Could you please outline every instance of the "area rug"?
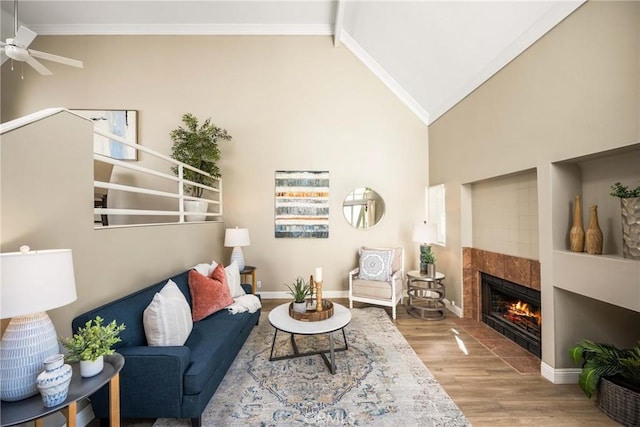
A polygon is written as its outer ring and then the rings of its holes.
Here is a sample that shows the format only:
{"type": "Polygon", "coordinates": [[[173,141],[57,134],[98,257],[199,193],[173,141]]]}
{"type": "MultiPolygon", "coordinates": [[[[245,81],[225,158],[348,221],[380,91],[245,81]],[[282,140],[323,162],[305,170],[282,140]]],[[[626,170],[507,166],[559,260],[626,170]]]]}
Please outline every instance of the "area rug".
{"type": "MultiPolygon", "coordinates": [[[[414,352],[383,309],[378,308],[352,309],[352,322],[345,328],[349,349],[336,354],[337,373],[332,376],[320,355],[270,362],[269,358],[274,331],[264,313],[259,324],[253,331],[203,413],[202,426],[295,426],[332,425],[361,426],[469,426],[467,419],[414,352]]],[[[295,336],[301,352],[330,347],[326,336],[295,336]]],[[[289,334],[278,332],[275,355],[291,354],[292,350],[289,334]]],[[[190,426],[190,419],[158,419],[153,426],[190,426]]],[[[342,346],[343,335],[337,331],[334,335],[337,347],[342,346]]]]}

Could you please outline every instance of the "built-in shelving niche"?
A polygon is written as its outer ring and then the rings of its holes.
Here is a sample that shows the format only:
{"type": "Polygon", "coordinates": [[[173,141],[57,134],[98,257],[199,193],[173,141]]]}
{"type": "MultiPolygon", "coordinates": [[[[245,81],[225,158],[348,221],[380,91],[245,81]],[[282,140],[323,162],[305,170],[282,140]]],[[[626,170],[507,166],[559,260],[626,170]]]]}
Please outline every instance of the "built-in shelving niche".
{"type": "Polygon", "coordinates": [[[622,240],[620,206],[619,199],[609,195],[611,185],[616,182],[635,187],[640,181],[640,144],[634,144],[629,146],[592,155],[558,162],[552,165],[552,211],[553,233],[553,283],[556,287],[621,307],[640,312],[640,261],[622,258],[622,240]],[[570,252],[568,237],[572,222],[574,195],[582,195],[582,214],[585,230],[588,225],[590,205],[597,205],[599,221],[604,236],[603,255],[570,252]]]}

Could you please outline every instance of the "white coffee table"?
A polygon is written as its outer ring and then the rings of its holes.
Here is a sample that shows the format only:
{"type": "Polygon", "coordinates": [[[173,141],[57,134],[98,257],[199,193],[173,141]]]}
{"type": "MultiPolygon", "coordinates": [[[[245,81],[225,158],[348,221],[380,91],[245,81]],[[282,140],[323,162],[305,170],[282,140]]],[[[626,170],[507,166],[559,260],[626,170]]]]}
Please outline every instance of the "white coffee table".
{"type": "Polygon", "coordinates": [[[270,312],[268,317],[271,325],[275,328],[270,357],[270,361],[280,360],[320,354],[332,374],[336,374],[335,356],[335,352],[348,350],[348,345],[344,328],[351,320],[351,313],[349,309],[337,303],[333,303],[334,311],[333,316],[326,320],[310,322],[293,319],[289,314],[289,302],[276,307],[270,312]],[[329,350],[320,350],[300,353],[295,341],[295,335],[317,335],[319,334],[328,334],[330,346],[329,350]],[[293,354],[273,357],[273,353],[278,331],[286,332],[291,334],[291,341],[293,349],[293,354]],[[335,348],[333,333],[338,330],[342,330],[344,342],[344,347],[335,348]],[[327,352],[331,355],[327,358],[327,352]]]}

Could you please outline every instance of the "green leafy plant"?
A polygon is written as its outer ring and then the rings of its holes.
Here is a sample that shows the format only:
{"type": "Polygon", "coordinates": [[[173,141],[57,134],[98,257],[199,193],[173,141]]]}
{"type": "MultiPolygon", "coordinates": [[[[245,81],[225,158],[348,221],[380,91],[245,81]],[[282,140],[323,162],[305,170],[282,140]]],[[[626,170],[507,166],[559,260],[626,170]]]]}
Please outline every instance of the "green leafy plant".
{"type": "Polygon", "coordinates": [[[640,185],[633,189],[629,189],[628,186],[623,186],[620,182],[616,182],[610,187],[611,189],[610,195],[615,197],[622,198],[627,198],[640,197],[640,185]]]}
{"type": "Polygon", "coordinates": [[[66,359],[71,362],[84,361],[94,361],[101,356],[110,355],[115,352],[111,347],[122,340],[118,336],[125,328],[124,324],[117,325],[115,320],[106,325],[102,326],[104,319],[98,316],[93,320],[89,320],[84,327],[78,328],[78,332],[71,337],[64,338],[60,337],[59,340],[67,351],[66,359]]]}
{"type": "Polygon", "coordinates": [[[309,283],[300,277],[298,277],[292,285],[286,284],[289,289],[288,293],[293,297],[296,303],[300,303],[304,302],[306,297],[310,294],[310,288],[309,283]]]}
{"type": "Polygon", "coordinates": [[[435,255],[431,251],[430,249],[425,251],[421,251],[420,256],[420,262],[422,263],[431,264],[435,264],[436,260],[436,259],[435,255]]]}
{"type": "Polygon", "coordinates": [[[582,371],[579,375],[579,385],[587,397],[591,398],[596,389],[601,378],[606,378],[628,388],[640,389],[640,341],[632,349],[620,349],[612,345],[596,343],[587,339],[583,339],[570,349],[570,355],[575,364],[582,364],[582,371]]]}
{"type": "MultiPolygon", "coordinates": [[[[192,113],[185,113],[182,118],[185,127],[180,126],[170,132],[170,136],[173,142],[171,157],[174,159],[206,172],[211,176],[202,175],[186,168],[183,171],[183,178],[204,185],[211,186],[217,178],[221,176],[217,163],[221,156],[218,141],[223,140],[231,141],[232,137],[225,130],[211,123],[211,118],[206,119],[200,126],[199,121],[192,113]]],[[[197,186],[190,186],[186,189],[192,196],[201,197],[204,189],[197,186]]],[[[178,176],[178,166],[171,169],[178,176]]]]}

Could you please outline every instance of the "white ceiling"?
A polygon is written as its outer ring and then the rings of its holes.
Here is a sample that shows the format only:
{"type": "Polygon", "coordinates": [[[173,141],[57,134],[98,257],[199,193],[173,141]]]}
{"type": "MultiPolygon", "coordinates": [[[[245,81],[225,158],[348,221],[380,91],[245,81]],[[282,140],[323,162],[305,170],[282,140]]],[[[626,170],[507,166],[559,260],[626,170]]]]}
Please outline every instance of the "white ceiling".
{"type": "MultiPolygon", "coordinates": [[[[69,1],[47,0],[22,0],[18,3],[20,23],[42,35],[129,34],[240,34],[335,35],[336,48],[348,48],[384,82],[425,123],[430,124],[547,32],[582,4],[586,0],[528,0],[493,1],[473,0],[466,1],[446,0],[435,1],[331,0],[261,0],[249,1],[239,0],[163,1],[151,0],[129,1],[79,0],[69,1]]],[[[14,0],[2,0],[2,39],[12,36],[14,0]]]]}

